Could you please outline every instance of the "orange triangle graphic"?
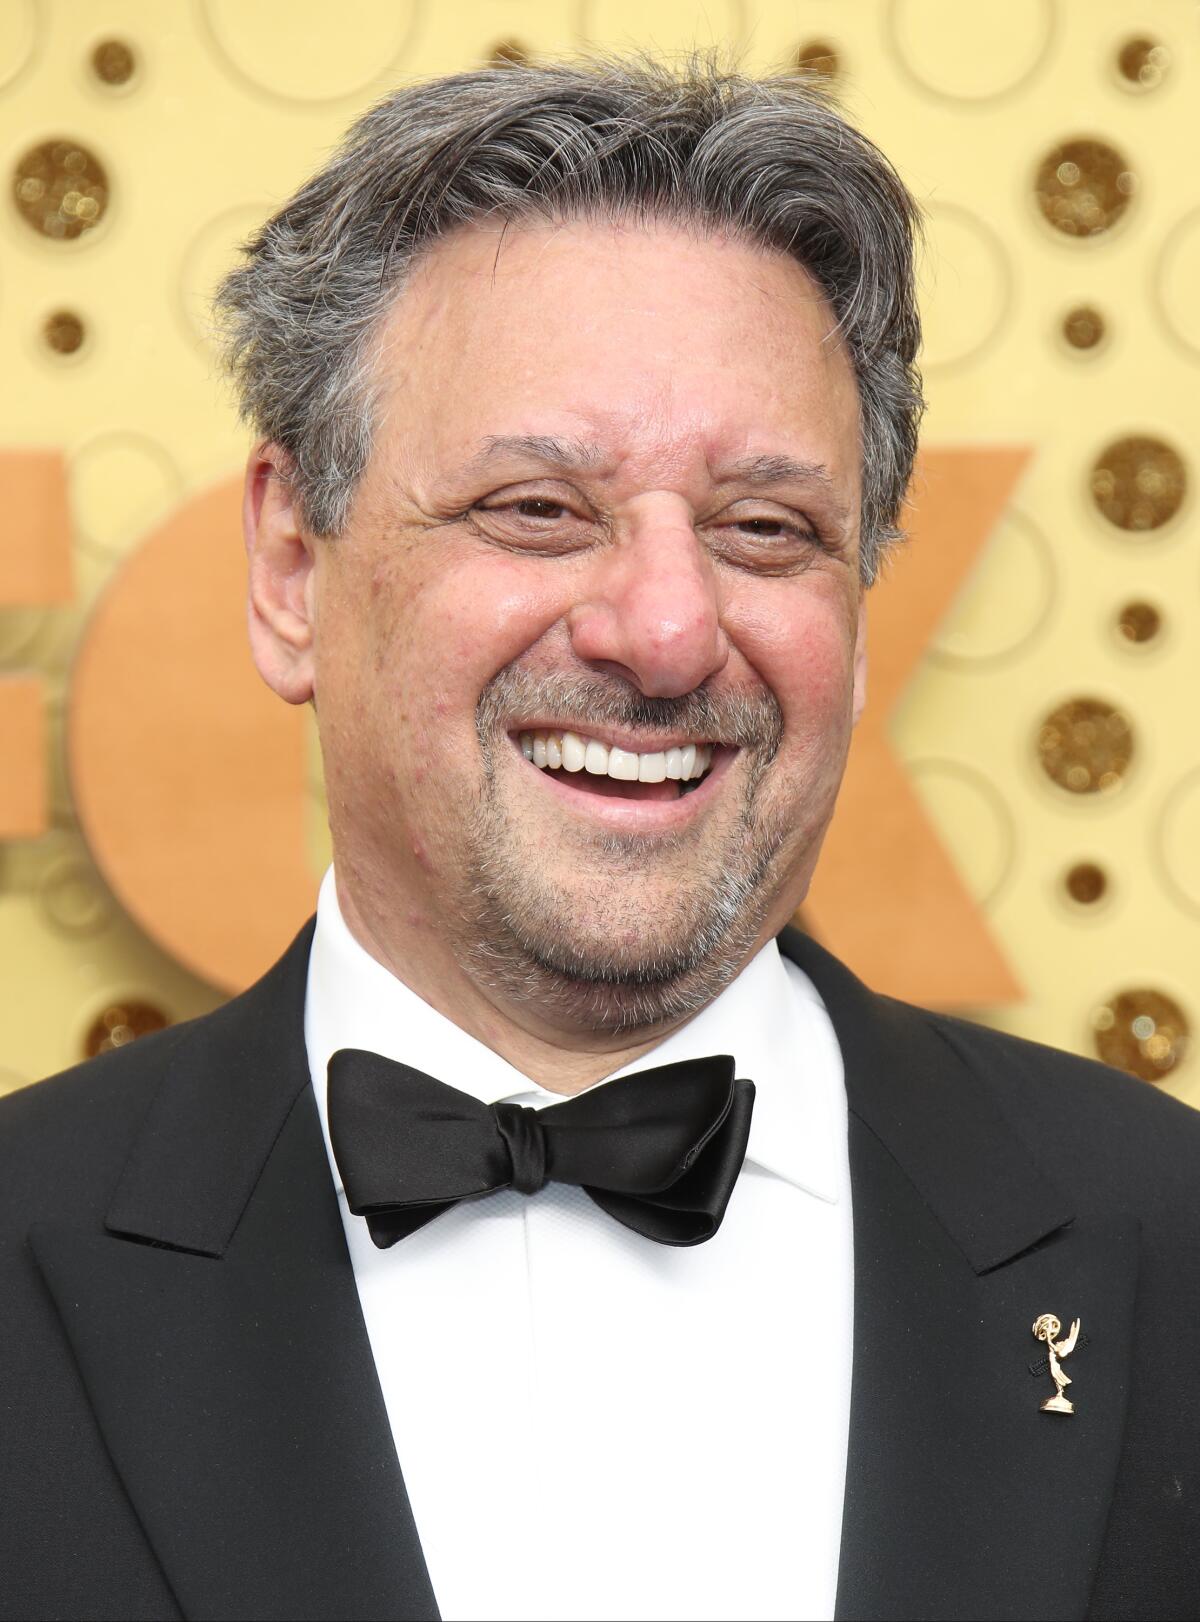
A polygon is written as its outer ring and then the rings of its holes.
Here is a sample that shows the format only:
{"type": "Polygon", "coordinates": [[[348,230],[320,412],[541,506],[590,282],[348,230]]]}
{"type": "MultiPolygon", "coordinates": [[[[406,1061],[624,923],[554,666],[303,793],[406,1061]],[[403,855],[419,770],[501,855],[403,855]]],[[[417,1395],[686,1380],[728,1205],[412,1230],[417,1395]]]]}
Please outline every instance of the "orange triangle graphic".
{"type": "Polygon", "coordinates": [[[852,747],[838,805],[803,914],[804,925],[878,991],[928,1006],[983,1006],[1020,1000],[1022,988],[914,791],[887,735],[888,720],[933,634],[975,564],[1032,452],[1027,446],[932,448],[919,461],[908,515],[910,539],[869,600],[869,699],[852,747]]]}

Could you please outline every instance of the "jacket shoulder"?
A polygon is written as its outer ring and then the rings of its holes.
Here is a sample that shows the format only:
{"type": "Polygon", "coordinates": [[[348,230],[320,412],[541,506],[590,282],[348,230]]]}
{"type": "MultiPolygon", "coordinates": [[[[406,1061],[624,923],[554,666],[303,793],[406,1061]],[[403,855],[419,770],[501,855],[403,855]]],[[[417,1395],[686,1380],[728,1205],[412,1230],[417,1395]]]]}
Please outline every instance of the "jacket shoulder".
{"type": "Polygon", "coordinates": [[[1150,1084],[1093,1060],[948,1016],[914,1009],[913,1013],[952,1050],[991,1095],[1003,1115],[1026,1142],[1033,1157],[1085,1206],[1108,1210],[1119,1204],[1172,1223],[1183,1217],[1194,1230],[1194,1186],[1200,1167],[1200,1112],[1150,1084]]]}
{"type": "Polygon", "coordinates": [[[44,1215],[62,1217],[66,1200],[73,1212],[106,1200],[172,1057],[182,1043],[203,1033],[204,1023],[217,1017],[211,1014],[153,1034],[0,1098],[0,1210],[6,1223],[14,1218],[24,1225],[44,1215]]]}
{"type": "MultiPolygon", "coordinates": [[[[852,1080],[866,1111],[903,1132],[905,1119],[934,1117],[960,1088],[986,1106],[980,1119],[994,1118],[1082,1215],[1133,1214],[1141,1219],[1145,1230],[1193,1247],[1200,1238],[1194,1194],[1200,1163],[1200,1113],[1155,1087],[1092,1060],[872,992],[821,945],[790,927],[779,935],[780,950],[812,979],[832,1019],[846,1061],[848,1091],[852,1080]]],[[[939,1154],[954,1154],[954,1143],[940,1140],[939,1154]]]]}
{"type": "Polygon", "coordinates": [[[1079,1109],[1101,1121],[1130,1116],[1144,1122],[1200,1135],[1200,1113],[1157,1087],[1094,1059],[942,1013],[910,1007],[909,1012],[923,1021],[975,1070],[1033,1103],[1079,1109]]]}
{"type": "MultiPolygon", "coordinates": [[[[277,963],[257,983],[212,1012],[137,1041],[0,1099],[0,1223],[27,1224],[43,1215],[61,1217],[65,1206],[80,1216],[105,1209],[127,1157],[165,1082],[190,1088],[200,1118],[229,1111],[256,1077],[269,1069],[278,1030],[288,1033],[282,1047],[284,1066],[308,1068],[303,1045],[303,1012],[309,953],[315,920],[309,920],[277,963]]],[[[185,1137],[177,1146],[181,1164],[186,1164],[191,1148],[185,1137]]]]}

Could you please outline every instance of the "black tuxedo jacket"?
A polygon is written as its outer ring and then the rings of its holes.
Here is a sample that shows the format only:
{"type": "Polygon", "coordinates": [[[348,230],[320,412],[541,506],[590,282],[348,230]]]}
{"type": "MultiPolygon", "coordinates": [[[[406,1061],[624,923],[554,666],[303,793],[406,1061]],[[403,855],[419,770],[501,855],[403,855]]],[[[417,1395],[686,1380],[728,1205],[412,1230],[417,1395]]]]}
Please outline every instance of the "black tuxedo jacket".
{"type": "MultiPolygon", "coordinates": [[[[310,1086],[301,1022],[311,925],[264,980],[221,1010],[9,1097],[0,1112],[0,1614],[24,1618],[436,1618],[435,1605],[369,1349],[310,1086]]],[[[855,1362],[838,1611],[845,1618],[1192,1618],[1200,1616],[1200,1115],[1100,1066],[876,997],[813,943],[789,931],[782,946],[813,978],[828,1006],[846,1059],[855,1245],[855,1362]],[[1039,1412],[1053,1386],[1031,1324],[1044,1311],[1084,1326],[1069,1365],[1074,1416],[1039,1412]]],[[[736,1421],[737,1378],[714,1398],[713,1426],[736,1421]]],[[[653,1467],[630,1437],[630,1468],[653,1467]]],[[[821,1302],[811,1302],[812,1334],[823,1333],[821,1302]]]]}

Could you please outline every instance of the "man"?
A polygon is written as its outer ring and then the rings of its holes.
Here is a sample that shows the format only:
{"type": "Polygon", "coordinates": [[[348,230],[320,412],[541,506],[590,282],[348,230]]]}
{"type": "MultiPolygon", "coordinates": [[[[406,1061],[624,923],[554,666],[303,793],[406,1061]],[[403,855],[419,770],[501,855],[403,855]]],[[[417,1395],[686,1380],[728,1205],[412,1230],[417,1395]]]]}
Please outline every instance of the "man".
{"type": "Polygon", "coordinates": [[[222,1011],[8,1099],[0,1120],[5,1208],[4,1604],[8,1615],[160,1617],[1112,1617],[1200,1615],[1194,1115],[1099,1067],[874,997],[814,944],[784,929],[811,877],[865,689],[864,592],[895,529],[919,417],[909,198],[885,160],[808,87],[616,64],[466,75],[397,92],[364,118],[332,161],[265,226],[221,294],[232,367],[258,438],[245,485],[252,648],[261,675],[285,701],[316,706],[336,857],[311,925],[264,981],[222,1011]],[[1070,1410],[1050,1411],[1049,1320],[1070,1323],[1070,1410]]]}

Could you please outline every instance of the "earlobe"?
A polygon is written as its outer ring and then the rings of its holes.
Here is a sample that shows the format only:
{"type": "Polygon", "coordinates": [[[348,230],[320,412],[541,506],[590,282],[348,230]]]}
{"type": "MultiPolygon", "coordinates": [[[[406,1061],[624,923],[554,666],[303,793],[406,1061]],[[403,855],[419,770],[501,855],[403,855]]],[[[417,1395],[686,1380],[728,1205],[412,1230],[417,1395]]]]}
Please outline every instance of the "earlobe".
{"type": "Polygon", "coordinates": [[[853,722],[856,726],[865,706],[867,691],[867,615],[865,597],[859,604],[855,644],[853,670],[854,674],[853,693],[853,722]]]}
{"type": "Polygon", "coordinates": [[[256,666],[267,685],[289,704],[305,703],[313,696],[314,562],[312,538],[305,533],[291,491],[287,458],[277,445],[266,443],[254,447],[246,467],[243,507],[243,527],[248,560],[248,614],[251,651],[256,666]]]}

